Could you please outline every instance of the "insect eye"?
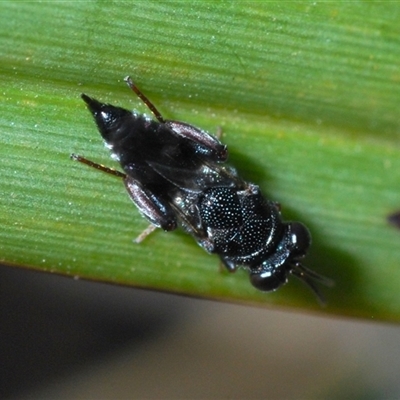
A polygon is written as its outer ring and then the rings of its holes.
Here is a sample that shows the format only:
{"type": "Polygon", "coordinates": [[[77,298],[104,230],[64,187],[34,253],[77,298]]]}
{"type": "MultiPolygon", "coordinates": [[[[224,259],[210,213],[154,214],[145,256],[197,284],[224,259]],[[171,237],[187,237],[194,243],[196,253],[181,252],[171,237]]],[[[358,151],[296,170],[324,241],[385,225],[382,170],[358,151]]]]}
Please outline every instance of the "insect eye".
{"type": "Polygon", "coordinates": [[[286,283],[287,279],[286,276],[286,272],[285,268],[279,268],[272,271],[274,272],[268,271],[260,273],[250,273],[250,280],[253,286],[258,289],[262,291],[273,291],[277,289],[281,286],[286,283]]]}
{"type": "Polygon", "coordinates": [[[291,251],[291,258],[302,258],[306,253],[311,243],[311,236],[307,228],[303,224],[296,222],[290,223],[290,241],[292,250],[291,251]]]}

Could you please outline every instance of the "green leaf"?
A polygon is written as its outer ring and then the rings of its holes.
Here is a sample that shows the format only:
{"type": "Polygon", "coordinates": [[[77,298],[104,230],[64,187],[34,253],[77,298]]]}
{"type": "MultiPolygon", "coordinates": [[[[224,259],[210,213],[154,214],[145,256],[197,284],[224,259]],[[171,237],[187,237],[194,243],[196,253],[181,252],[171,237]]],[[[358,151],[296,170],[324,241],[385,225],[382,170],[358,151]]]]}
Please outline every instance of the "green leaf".
{"type": "Polygon", "coordinates": [[[72,151],[117,169],[103,145],[92,120],[79,96],[82,91],[102,101],[145,112],[145,108],[124,85],[123,78],[129,74],[167,118],[182,120],[213,132],[221,125],[231,154],[230,160],[247,180],[257,183],[268,197],[282,204],[283,218],[303,221],[313,233],[313,246],[304,264],[336,281],[336,287],[325,290],[329,305],[322,312],[393,321],[400,321],[400,231],[388,224],[386,216],[400,208],[400,116],[400,9],[390,2],[192,2],[1,2],[0,10],[2,90],[0,151],[2,178],[0,184],[0,255],[2,263],[83,278],[261,306],[278,305],[306,310],[320,310],[311,292],[294,278],[277,293],[260,293],[250,286],[245,270],[232,275],[219,271],[218,257],[208,255],[186,234],[156,232],[138,246],[131,241],[148,225],[130,201],[120,180],[70,161],[72,151]]]}

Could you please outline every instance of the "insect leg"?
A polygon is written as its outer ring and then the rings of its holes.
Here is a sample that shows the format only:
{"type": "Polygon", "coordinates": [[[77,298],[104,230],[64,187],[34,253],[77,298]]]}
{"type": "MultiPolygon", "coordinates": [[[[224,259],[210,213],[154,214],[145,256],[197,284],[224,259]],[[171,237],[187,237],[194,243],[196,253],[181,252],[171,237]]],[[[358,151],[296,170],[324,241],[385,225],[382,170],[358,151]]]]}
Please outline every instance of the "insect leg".
{"type": "Polygon", "coordinates": [[[180,136],[190,140],[194,143],[203,147],[202,151],[198,149],[201,154],[206,158],[214,161],[221,162],[226,161],[228,154],[227,146],[223,144],[215,137],[205,131],[183,122],[178,121],[166,120],[165,125],[171,129],[174,133],[180,136]]]}
{"type": "Polygon", "coordinates": [[[226,258],[222,257],[221,258],[221,262],[223,266],[228,272],[233,273],[237,271],[238,270],[238,266],[234,263],[232,261],[228,261],[226,258]]]}
{"type": "Polygon", "coordinates": [[[154,225],[150,224],[142,233],[137,236],[134,240],[135,243],[140,243],[148,236],[158,228],[154,225]]]}
{"type": "Polygon", "coordinates": [[[166,231],[170,231],[177,228],[177,222],[175,214],[171,206],[166,202],[159,198],[150,191],[145,189],[140,183],[130,176],[125,176],[124,183],[129,195],[139,210],[155,227],[159,227],[166,231]]]}
{"type": "Polygon", "coordinates": [[[223,132],[222,127],[218,126],[216,131],[215,136],[218,140],[222,140],[221,139],[223,135],[223,132]]]}
{"type": "Polygon", "coordinates": [[[225,161],[228,156],[227,146],[222,144],[219,140],[206,132],[202,130],[185,123],[178,121],[165,120],[155,106],[139,89],[132,80],[130,76],[127,76],[124,80],[132,91],[138,96],[154,115],[159,122],[169,127],[174,133],[191,140],[195,143],[205,147],[208,150],[203,155],[217,161],[225,161]]]}
{"type": "Polygon", "coordinates": [[[71,154],[70,156],[72,160],[80,162],[96,169],[109,174],[125,179],[127,175],[123,173],[114,169],[107,167],[101,164],[96,163],[81,156],[76,154],[71,154]]]}
{"type": "Polygon", "coordinates": [[[134,83],[129,75],[124,80],[132,91],[137,95],[150,110],[154,115],[156,118],[160,123],[165,123],[165,121],[161,114],[154,105],[139,89],[134,83]]]}
{"type": "Polygon", "coordinates": [[[158,227],[168,231],[177,228],[177,223],[172,211],[164,205],[155,196],[150,193],[148,193],[137,184],[134,179],[119,171],[94,162],[81,156],[75,154],[71,154],[71,159],[80,162],[98,170],[115,176],[123,179],[124,183],[129,195],[140,211],[152,224],[135,239],[135,242],[139,243],[147,236],[158,227]]]}

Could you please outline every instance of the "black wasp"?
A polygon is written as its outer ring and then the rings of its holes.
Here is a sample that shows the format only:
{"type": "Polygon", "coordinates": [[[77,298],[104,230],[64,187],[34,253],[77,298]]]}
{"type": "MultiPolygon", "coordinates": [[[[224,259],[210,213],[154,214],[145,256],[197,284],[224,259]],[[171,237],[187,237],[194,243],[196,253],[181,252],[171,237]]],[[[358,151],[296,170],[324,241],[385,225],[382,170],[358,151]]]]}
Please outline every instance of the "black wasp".
{"type": "Polygon", "coordinates": [[[122,178],[129,195],[142,214],[152,225],[137,238],[138,242],[157,227],[169,232],[180,226],[195,238],[198,244],[208,252],[217,254],[228,271],[234,272],[241,266],[249,271],[251,284],[262,291],[274,291],[287,281],[287,274],[291,273],[310,286],[322,303],[324,299],[313,281],[317,281],[329,285],[329,280],[304,267],[300,261],[305,255],[311,243],[310,233],[304,225],[298,222],[282,222],[279,204],[265,199],[257,185],[246,182],[239,177],[235,169],[225,164],[228,156],[227,146],[215,137],[200,129],[180,121],[165,120],[156,108],[127,76],[126,83],[153,113],[157,121],[140,114],[100,102],[84,94],[82,98],[93,116],[100,132],[113,157],[119,161],[124,173],[100,165],[77,155],[71,155],[73,159],[122,178]]]}

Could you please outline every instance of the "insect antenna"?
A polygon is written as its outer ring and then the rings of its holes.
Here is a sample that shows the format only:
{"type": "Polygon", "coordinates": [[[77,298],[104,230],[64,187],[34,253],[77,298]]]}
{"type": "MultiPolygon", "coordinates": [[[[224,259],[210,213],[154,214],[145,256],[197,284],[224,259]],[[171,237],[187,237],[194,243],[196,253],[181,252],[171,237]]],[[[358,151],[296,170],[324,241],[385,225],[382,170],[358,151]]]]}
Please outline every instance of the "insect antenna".
{"type": "Polygon", "coordinates": [[[134,83],[129,75],[124,80],[132,91],[137,95],[150,110],[154,115],[159,122],[161,123],[165,123],[165,119],[163,118],[161,114],[154,105],[139,89],[134,83]]]}
{"type": "Polygon", "coordinates": [[[291,271],[291,273],[303,282],[313,291],[316,296],[318,301],[321,306],[326,306],[326,300],[324,296],[316,284],[316,282],[320,283],[328,287],[334,286],[334,281],[331,279],[323,276],[307,268],[300,263],[296,263],[291,271]]]}

